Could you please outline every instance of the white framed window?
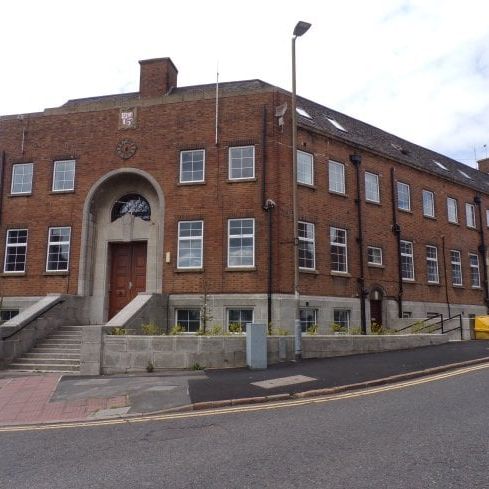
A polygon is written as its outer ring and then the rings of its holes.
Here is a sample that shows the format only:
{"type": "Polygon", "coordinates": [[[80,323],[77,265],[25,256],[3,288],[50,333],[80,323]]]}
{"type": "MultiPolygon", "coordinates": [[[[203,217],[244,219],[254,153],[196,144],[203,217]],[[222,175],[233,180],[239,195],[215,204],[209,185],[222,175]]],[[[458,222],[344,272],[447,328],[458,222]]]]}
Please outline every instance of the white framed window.
{"type": "Polygon", "coordinates": [[[460,286],[463,285],[462,275],[461,256],[460,251],[456,250],[450,250],[451,261],[452,281],[452,285],[460,286]]]}
{"type": "Polygon", "coordinates": [[[329,172],[328,170],[329,177],[329,191],[336,193],[345,194],[345,166],[341,163],[329,160],[329,172]]]}
{"type": "Polygon", "coordinates": [[[456,199],[449,197],[447,197],[447,211],[448,221],[452,223],[458,223],[458,204],[456,199]]]}
{"type": "Polygon", "coordinates": [[[333,322],[341,326],[346,330],[348,330],[350,325],[350,318],[351,314],[350,310],[346,309],[334,309],[333,312],[333,322]]]}
{"type": "Polygon", "coordinates": [[[301,331],[305,333],[308,329],[313,327],[317,325],[317,309],[307,307],[305,308],[299,308],[299,316],[301,328],[301,331]]]}
{"type": "Polygon", "coordinates": [[[19,310],[17,309],[3,309],[1,310],[0,311],[0,323],[3,322],[7,321],[11,319],[19,314],[19,310]]]}
{"type": "Polygon", "coordinates": [[[475,206],[474,204],[473,204],[467,203],[465,204],[466,218],[466,223],[467,227],[474,228],[476,228],[475,206]]]}
{"type": "Polygon", "coordinates": [[[367,261],[369,265],[380,266],[384,265],[383,264],[383,257],[382,248],[379,247],[369,246],[367,248],[367,261]]]}
{"type": "Polygon", "coordinates": [[[315,269],[315,224],[299,221],[298,224],[298,252],[299,268],[313,270],[315,269]]]}
{"type": "Polygon", "coordinates": [[[439,283],[439,273],[438,264],[437,247],[429,245],[427,245],[426,248],[427,272],[427,283],[439,283]]]}
{"type": "Polygon", "coordinates": [[[7,229],[4,265],[4,272],[9,273],[21,273],[25,272],[27,251],[28,231],[27,229],[7,229]]]}
{"type": "Polygon", "coordinates": [[[368,202],[380,203],[379,175],[369,172],[365,172],[365,197],[368,202]]]}
{"type": "Polygon", "coordinates": [[[46,272],[67,271],[69,268],[70,245],[71,231],[71,227],[50,227],[48,235],[48,244],[46,266],[46,272]]]}
{"type": "Polygon", "coordinates": [[[176,325],[180,327],[184,333],[195,333],[199,331],[201,324],[201,314],[200,309],[194,308],[190,309],[177,309],[175,312],[175,319],[176,325]]]}
{"type": "Polygon", "coordinates": [[[470,264],[471,284],[472,288],[480,288],[481,283],[480,279],[479,256],[477,254],[471,253],[469,255],[470,264]]]}
{"type": "Polygon", "coordinates": [[[486,226],[489,227],[489,209],[486,209],[486,226]]]}
{"type": "Polygon", "coordinates": [[[400,246],[401,252],[401,275],[403,280],[409,281],[413,281],[415,277],[414,274],[414,262],[413,247],[413,243],[409,241],[401,240],[400,246]]]}
{"type": "Polygon", "coordinates": [[[229,172],[228,176],[230,180],[237,180],[255,178],[255,146],[244,146],[242,147],[229,147],[229,172]]]}
{"type": "Polygon", "coordinates": [[[66,160],[62,161],[54,161],[52,192],[61,192],[70,191],[74,190],[75,174],[75,160],[66,160]]]}
{"type": "Polygon", "coordinates": [[[180,221],[178,224],[178,251],[177,268],[183,269],[194,268],[202,268],[203,262],[203,221],[180,221]]]}
{"type": "Polygon", "coordinates": [[[330,228],[331,262],[331,271],[337,272],[348,273],[347,248],[347,231],[344,229],[333,227],[330,228]]]}
{"type": "Polygon", "coordinates": [[[434,193],[430,191],[426,190],[422,190],[423,208],[423,215],[427,217],[435,217],[435,216],[434,193]]]}
{"type": "Polygon", "coordinates": [[[251,218],[244,219],[228,219],[228,267],[254,267],[255,263],[254,257],[255,245],[255,220],[251,218]]]}
{"type": "Polygon", "coordinates": [[[205,176],[205,150],[200,149],[198,150],[185,150],[180,152],[180,183],[204,182],[205,176]]]}
{"type": "Polygon", "coordinates": [[[33,167],[33,163],[19,163],[19,164],[13,164],[12,171],[11,194],[28,194],[32,193],[33,167]]]}
{"type": "Polygon", "coordinates": [[[253,323],[253,308],[229,308],[227,311],[227,321],[228,331],[236,333],[246,332],[246,325],[249,323],[253,323]]]}
{"type": "Polygon", "coordinates": [[[313,156],[312,154],[297,150],[297,182],[308,185],[314,185],[314,167],[313,156]]]}
{"type": "Polygon", "coordinates": [[[410,191],[410,187],[408,184],[397,181],[397,199],[398,209],[406,211],[411,211],[410,191]]]}

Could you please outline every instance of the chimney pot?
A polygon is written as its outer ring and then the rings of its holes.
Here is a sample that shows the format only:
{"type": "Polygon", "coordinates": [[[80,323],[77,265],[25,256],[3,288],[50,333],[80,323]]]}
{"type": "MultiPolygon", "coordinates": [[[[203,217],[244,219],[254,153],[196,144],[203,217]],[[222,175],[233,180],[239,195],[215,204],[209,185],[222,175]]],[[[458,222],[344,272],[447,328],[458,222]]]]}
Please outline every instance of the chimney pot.
{"type": "Polygon", "coordinates": [[[489,173],[489,158],[483,158],[485,159],[478,160],[478,169],[483,172],[485,173],[489,173]]]}

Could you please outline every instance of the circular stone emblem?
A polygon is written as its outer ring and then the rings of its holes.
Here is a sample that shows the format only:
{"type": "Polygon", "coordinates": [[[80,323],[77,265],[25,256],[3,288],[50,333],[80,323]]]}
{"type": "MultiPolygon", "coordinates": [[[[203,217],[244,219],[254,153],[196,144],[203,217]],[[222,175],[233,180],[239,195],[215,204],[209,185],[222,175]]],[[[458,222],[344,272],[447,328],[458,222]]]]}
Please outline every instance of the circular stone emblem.
{"type": "Polygon", "coordinates": [[[120,158],[125,160],[130,158],[135,154],[137,150],[137,146],[133,141],[129,140],[122,140],[117,144],[116,149],[116,153],[120,158]]]}

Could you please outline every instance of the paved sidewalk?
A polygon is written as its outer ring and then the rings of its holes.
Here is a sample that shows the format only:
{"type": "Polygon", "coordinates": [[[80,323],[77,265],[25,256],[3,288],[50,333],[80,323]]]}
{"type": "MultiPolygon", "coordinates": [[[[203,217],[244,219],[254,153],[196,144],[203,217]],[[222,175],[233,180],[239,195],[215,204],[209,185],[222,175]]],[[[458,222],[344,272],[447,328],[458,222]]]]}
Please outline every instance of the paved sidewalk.
{"type": "Polygon", "coordinates": [[[166,371],[147,374],[87,377],[52,374],[23,374],[16,371],[0,371],[0,426],[72,421],[81,421],[150,413],[187,406],[200,408],[249,402],[245,398],[254,398],[254,402],[262,402],[268,398],[300,396],[306,391],[332,388],[374,381],[400,375],[422,375],[450,365],[478,362],[489,362],[489,341],[455,342],[437,346],[390,352],[377,353],[279,364],[260,371],[251,371],[245,368],[201,371],[166,371]]]}

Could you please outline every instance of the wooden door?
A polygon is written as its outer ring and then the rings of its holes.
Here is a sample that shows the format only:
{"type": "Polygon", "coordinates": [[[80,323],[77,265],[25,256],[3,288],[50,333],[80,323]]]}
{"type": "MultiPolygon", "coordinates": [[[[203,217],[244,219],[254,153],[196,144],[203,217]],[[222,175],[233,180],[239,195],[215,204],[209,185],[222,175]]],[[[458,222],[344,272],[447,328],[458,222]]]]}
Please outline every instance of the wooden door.
{"type": "Polygon", "coordinates": [[[113,243],[110,245],[111,263],[109,301],[109,319],[115,315],[129,303],[138,293],[146,291],[146,266],[147,246],[146,242],[131,242],[129,243],[113,243]]]}
{"type": "Polygon", "coordinates": [[[371,323],[375,322],[376,323],[380,325],[382,325],[382,301],[380,300],[370,300],[370,307],[371,323]]]}

